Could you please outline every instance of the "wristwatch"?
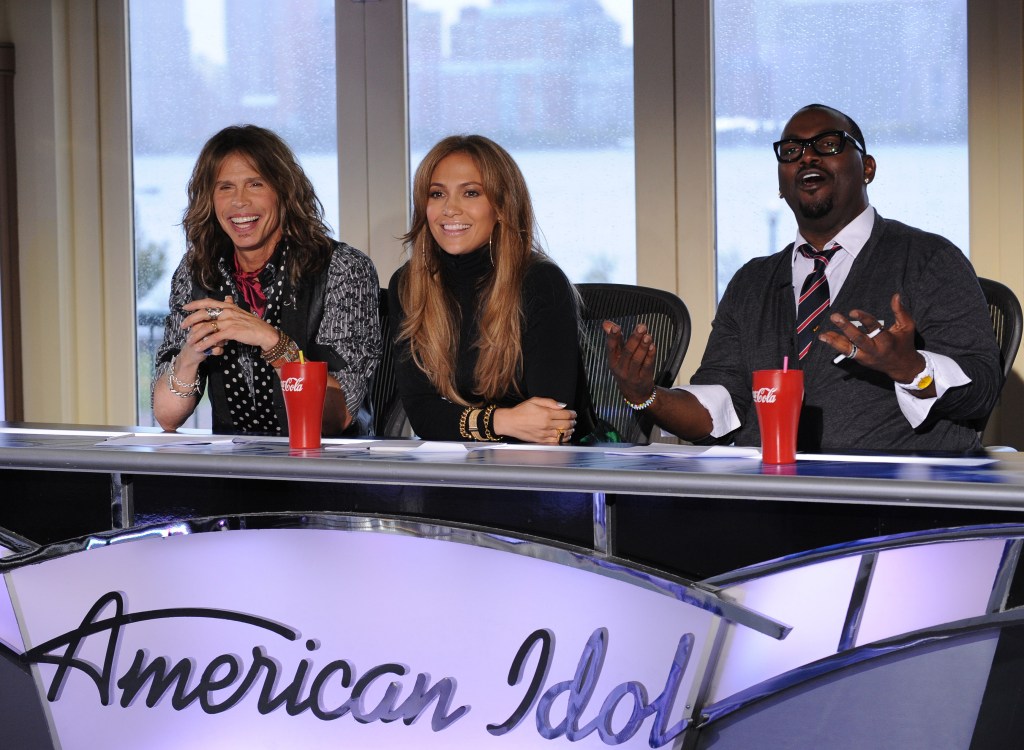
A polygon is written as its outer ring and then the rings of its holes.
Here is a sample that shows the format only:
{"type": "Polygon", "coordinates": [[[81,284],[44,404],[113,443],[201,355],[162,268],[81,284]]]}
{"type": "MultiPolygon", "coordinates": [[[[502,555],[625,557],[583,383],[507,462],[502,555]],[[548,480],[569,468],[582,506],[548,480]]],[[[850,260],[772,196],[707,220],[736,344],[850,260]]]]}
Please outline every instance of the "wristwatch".
{"type": "Polygon", "coordinates": [[[924,352],[920,352],[925,360],[925,365],[923,370],[909,383],[897,383],[900,387],[910,392],[919,392],[928,388],[934,381],[932,364],[929,357],[924,352]]]}

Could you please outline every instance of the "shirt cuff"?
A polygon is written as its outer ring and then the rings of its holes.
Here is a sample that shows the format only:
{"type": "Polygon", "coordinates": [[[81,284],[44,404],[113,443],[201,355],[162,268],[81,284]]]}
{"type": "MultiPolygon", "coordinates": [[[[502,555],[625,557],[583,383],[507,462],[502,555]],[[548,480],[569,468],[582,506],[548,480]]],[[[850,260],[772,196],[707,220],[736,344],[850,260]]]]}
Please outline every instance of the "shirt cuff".
{"type": "Polygon", "coordinates": [[[740,421],[735,411],[732,399],[727,389],[720,385],[685,385],[676,387],[676,389],[690,392],[710,414],[713,422],[713,426],[710,436],[716,438],[721,437],[739,428],[740,421]]]}
{"type": "Polygon", "coordinates": [[[921,350],[920,353],[930,361],[932,367],[936,396],[931,398],[918,398],[898,384],[894,383],[897,401],[901,411],[912,428],[916,428],[924,422],[936,402],[949,388],[963,386],[972,382],[955,361],[948,357],[921,350]]]}

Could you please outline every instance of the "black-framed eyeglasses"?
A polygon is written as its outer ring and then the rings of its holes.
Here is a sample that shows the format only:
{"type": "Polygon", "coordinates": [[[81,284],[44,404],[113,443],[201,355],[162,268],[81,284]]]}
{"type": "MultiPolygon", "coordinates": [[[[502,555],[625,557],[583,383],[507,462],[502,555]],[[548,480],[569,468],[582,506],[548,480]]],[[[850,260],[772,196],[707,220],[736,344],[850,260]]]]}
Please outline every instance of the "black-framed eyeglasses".
{"type": "Polygon", "coordinates": [[[806,147],[810,146],[817,154],[824,156],[837,155],[843,151],[848,141],[863,154],[866,153],[864,146],[854,137],[845,131],[828,131],[816,135],[808,139],[783,139],[772,144],[778,161],[784,163],[794,162],[802,158],[806,147]]]}

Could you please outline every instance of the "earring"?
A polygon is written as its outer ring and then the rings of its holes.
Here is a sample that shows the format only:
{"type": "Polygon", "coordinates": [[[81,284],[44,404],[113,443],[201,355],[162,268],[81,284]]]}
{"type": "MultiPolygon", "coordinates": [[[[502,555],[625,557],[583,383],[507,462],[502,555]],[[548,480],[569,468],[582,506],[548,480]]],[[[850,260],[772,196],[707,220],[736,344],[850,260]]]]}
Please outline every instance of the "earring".
{"type": "Polygon", "coordinates": [[[864,183],[867,184],[869,184],[870,183],[870,179],[866,177],[864,179],[864,183]]]}
{"type": "Polygon", "coordinates": [[[779,199],[782,199],[783,197],[781,189],[778,191],[778,195],[779,199]]]}

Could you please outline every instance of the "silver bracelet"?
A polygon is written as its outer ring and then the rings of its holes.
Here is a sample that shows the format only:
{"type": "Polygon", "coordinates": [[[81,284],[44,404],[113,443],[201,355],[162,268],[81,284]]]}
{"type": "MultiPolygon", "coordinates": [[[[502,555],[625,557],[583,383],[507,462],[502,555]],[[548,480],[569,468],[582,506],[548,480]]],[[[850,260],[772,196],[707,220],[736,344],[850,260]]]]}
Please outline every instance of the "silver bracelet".
{"type": "Polygon", "coordinates": [[[624,397],[624,401],[629,408],[635,411],[641,411],[649,407],[655,402],[657,390],[657,386],[656,385],[648,399],[640,403],[633,403],[624,397]]]}
{"type": "Polygon", "coordinates": [[[200,377],[197,371],[195,382],[187,383],[177,378],[174,373],[174,367],[177,355],[173,355],[171,360],[168,375],[168,385],[170,392],[181,398],[191,398],[198,394],[200,383],[200,377]],[[177,388],[184,389],[180,392],[177,388]]]}

